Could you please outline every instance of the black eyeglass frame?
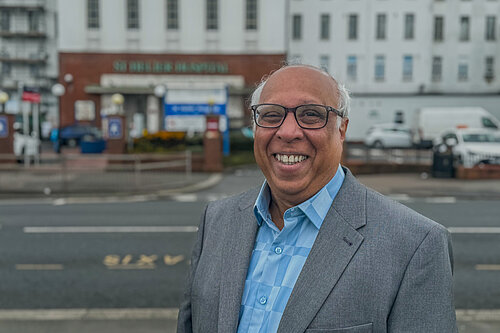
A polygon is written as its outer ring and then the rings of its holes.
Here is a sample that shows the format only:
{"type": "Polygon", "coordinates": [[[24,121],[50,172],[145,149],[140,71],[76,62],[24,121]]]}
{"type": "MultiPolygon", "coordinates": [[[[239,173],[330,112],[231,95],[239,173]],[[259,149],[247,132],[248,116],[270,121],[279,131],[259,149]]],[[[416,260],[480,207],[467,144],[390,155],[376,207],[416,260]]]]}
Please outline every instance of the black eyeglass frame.
{"type": "Polygon", "coordinates": [[[298,126],[304,129],[313,130],[324,128],[328,124],[329,116],[329,111],[334,113],[344,119],[345,113],[342,111],[340,111],[330,106],[318,104],[309,104],[299,105],[295,107],[288,108],[283,106],[279,104],[267,103],[251,105],[251,110],[253,111],[254,121],[257,126],[263,128],[279,128],[283,123],[285,119],[289,112],[292,112],[298,126]],[[302,126],[299,122],[297,118],[296,111],[299,107],[309,106],[322,107],[326,109],[327,111],[325,123],[320,127],[315,127],[311,128],[302,126]],[[258,124],[257,117],[257,108],[261,106],[265,106],[267,105],[272,106],[276,106],[280,107],[285,110],[285,115],[279,124],[275,126],[263,126],[258,124]]]}

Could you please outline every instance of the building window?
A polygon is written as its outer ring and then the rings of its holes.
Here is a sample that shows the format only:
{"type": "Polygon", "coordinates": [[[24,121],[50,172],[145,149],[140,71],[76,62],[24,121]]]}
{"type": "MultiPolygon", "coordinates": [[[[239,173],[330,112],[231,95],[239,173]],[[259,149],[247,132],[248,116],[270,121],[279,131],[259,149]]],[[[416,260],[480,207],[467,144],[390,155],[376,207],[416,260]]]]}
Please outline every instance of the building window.
{"type": "Polygon", "coordinates": [[[439,82],[437,81],[441,81],[442,77],[442,57],[438,56],[434,56],[432,60],[432,81],[439,82]]]}
{"type": "Polygon", "coordinates": [[[100,27],[99,16],[99,0],[87,0],[87,27],[90,29],[97,29],[100,27]]]}
{"type": "Polygon", "coordinates": [[[376,21],[376,39],[379,40],[384,40],[386,37],[386,24],[387,18],[386,14],[377,14],[376,21]]]}
{"type": "Polygon", "coordinates": [[[413,14],[406,14],[405,17],[405,25],[404,38],[408,40],[409,39],[414,39],[414,27],[415,15],[413,14]]]}
{"type": "Polygon", "coordinates": [[[246,0],[246,30],[257,30],[257,0],[246,0]]]}
{"type": "Polygon", "coordinates": [[[466,57],[460,57],[458,67],[458,80],[460,81],[464,81],[468,80],[468,62],[466,57]]]}
{"type": "Polygon", "coordinates": [[[464,16],[460,17],[460,41],[467,41],[469,40],[470,28],[470,21],[468,16],[464,16]]]}
{"type": "Polygon", "coordinates": [[[28,14],[28,28],[30,32],[38,32],[39,30],[39,12],[35,11],[29,11],[28,14]]]}
{"type": "Polygon", "coordinates": [[[411,81],[413,76],[413,57],[410,55],[405,55],[403,58],[403,80],[406,81],[411,81]]]}
{"type": "Polygon", "coordinates": [[[496,38],[495,30],[496,28],[496,17],[494,16],[488,16],[487,15],[486,20],[485,39],[488,41],[494,41],[496,38]]]}
{"type": "Polygon", "coordinates": [[[138,0],[127,0],[127,28],[130,29],[139,29],[139,5],[138,0]]]}
{"type": "Polygon", "coordinates": [[[7,77],[11,76],[12,68],[11,64],[3,62],[2,64],[1,62],[1,72],[2,76],[7,77]]]}
{"type": "Polygon", "coordinates": [[[357,39],[358,21],[358,15],[356,14],[350,14],[348,20],[348,39],[351,40],[355,40],[357,39]]]}
{"type": "Polygon", "coordinates": [[[179,28],[178,11],[178,0],[167,0],[167,29],[170,30],[176,30],[179,28]]]}
{"type": "Polygon", "coordinates": [[[485,80],[488,81],[488,82],[493,80],[494,78],[494,57],[490,56],[489,56],[485,58],[485,80]]]}
{"type": "Polygon", "coordinates": [[[322,14],[320,18],[320,39],[323,40],[328,40],[330,36],[330,15],[328,14],[322,14]]]}
{"type": "Polygon", "coordinates": [[[0,13],[0,30],[3,31],[10,31],[10,13],[9,11],[4,9],[0,13]]]}
{"type": "Polygon", "coordinates": [[[330,61],[329,55],[321,55],[319,60],[320,64],[319,64],[322,69],[327,72],[329,71],[329,67],[330,61]]]}
{"type": "Polygon", "coordinates": [[[217,30],[218,28],[218,0],[206,0],[206,29],[209,30],[217,30]]]}
{"type": "Polygon", "coordinates": [[[292,39],[295,40],[299,40],[301,39],[302,31],[302,16],[299,14],[294,14],[292,20],[292,39]]]}
{"type": "Polygon", "coordinates": [[[355,81],[357,78],[357,57],[354,55],[349,55],[347,59],[347,75],[350,80],[355,81]]]}
{"type": "Polygon", "coordinates": [[[434,41],[443,41],[444,37],[444,20],[443,16],[435,16],[434,19],[434,41]]]}
{"type": "Polygon", "coordinates": [[[375,80],[378,81],[383,81],[385,78],[385,56],[381,55],[377,55],[375,58],[375,80]]]}

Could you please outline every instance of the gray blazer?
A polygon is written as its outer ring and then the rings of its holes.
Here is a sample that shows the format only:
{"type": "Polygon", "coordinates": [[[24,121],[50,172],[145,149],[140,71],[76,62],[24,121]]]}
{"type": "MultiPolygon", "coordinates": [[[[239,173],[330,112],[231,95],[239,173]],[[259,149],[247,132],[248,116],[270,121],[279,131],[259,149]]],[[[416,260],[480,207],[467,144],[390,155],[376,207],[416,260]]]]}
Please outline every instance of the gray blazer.
{"type": "MultiPolygon", "coordinates": [[[[344,182],[323,223],[286,306],[278,329],[279,333],[342,333],[395,332],[438,333],[457,332],[452,290],[452,255],[450,235],[444,227],[360,184],[348,170],[344,169],[346,173],[344,182]]],[[[257,230],[253,206],[259,192],[255,189],[233,197],[210,203],[203,214],[191,262],[191,270],[187,283],[184,300],[179,311],[177,332],[236,332],[244,284],[257,230]]]]}

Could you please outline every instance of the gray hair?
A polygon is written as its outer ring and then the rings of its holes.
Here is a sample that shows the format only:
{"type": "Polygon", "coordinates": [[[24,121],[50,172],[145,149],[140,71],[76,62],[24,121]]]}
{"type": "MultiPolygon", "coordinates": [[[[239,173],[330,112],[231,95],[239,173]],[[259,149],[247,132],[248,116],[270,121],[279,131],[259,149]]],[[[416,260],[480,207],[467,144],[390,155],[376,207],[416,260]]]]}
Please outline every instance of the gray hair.
{"type": "MultiPolygon", "coordinates": [[[[337,93],[339,97],[337,110],[344,114],[344,118],[347,118],[349,114],[351,98],[349,92],[345,86],[345,85],[339,82],[331,75],[322,68],[319,68],[311,65],[299,64],[294,63],[292,64],[286,64],[279,69],[290,67],[306,67],[314,69],[331,78],[336,84],[337,89],[336,93],[337,93]]],[[[270,75],[269,76],[265,76],[255,89],[251,95],[250,101],[251,105],[255,105],[259,103],[261,94],[266,83],[270,75]]],[[[341,124],[343,118],[337,117],[336,125],[338,129],[341,124]]],[[[254,120],[252,115],[253,128],[255,129],[255,125],[254,120]]]]}

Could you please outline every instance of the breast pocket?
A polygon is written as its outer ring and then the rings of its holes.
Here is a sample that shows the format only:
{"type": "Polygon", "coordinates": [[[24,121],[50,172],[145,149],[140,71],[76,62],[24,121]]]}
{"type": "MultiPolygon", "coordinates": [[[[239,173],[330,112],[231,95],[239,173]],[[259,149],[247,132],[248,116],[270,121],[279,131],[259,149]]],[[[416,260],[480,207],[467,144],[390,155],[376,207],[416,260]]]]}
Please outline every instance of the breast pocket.
{"type": "Polygon", "coordinates": [[[365,324],[348,327],[340,328],[336,328],[328,329],[330,328],[312,329],[308,329],[304,332],[307,333],[371,333],[372,331],[372,323],[369,323],[365,324]]]}

